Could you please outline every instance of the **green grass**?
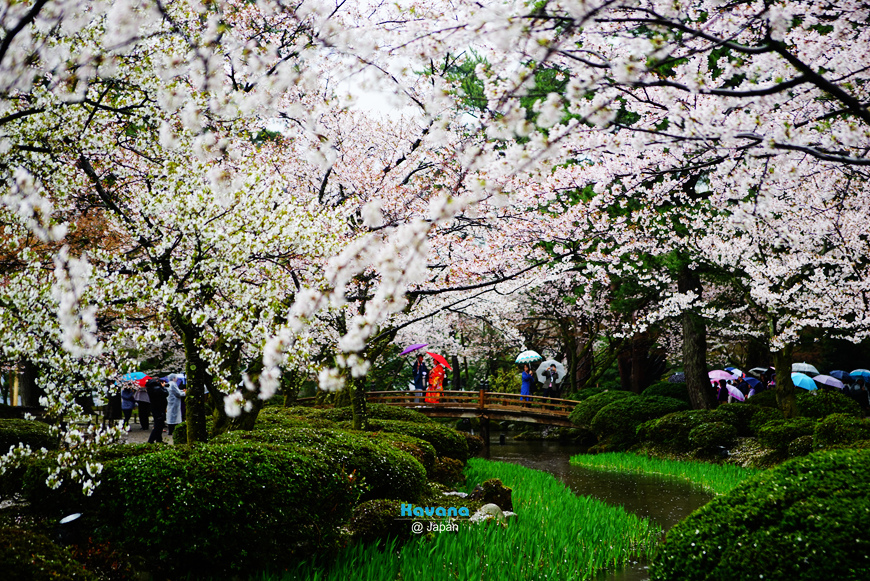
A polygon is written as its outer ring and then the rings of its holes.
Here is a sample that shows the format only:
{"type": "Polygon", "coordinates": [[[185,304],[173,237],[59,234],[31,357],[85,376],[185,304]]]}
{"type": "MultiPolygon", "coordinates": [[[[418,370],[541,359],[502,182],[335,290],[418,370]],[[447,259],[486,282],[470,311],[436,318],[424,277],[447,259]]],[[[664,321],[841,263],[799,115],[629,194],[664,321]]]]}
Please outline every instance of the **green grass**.
{"type": "Polygon", "coordinates": [[[721,495],[729,492],[746,478],[762,472],[763,470],[741,467],[729,464],[713,464],[701,462],[658,459],[629,453],[603,453],[592,455],[582,454],[574,456],[570,459],[571,464],[597,470],[630,473],[656,474],[685,480],[714,494],[721,495]]]}
{"type": "Polygon", "coordinates": [[[354,546],[345,551],[328,572],[303,567],[280,576],[262,576],[261,581],[326,581],[352,579],[359,581],[464,580],[468,579],[493,581],[590,579],[603,570],[623,567],[627,561],[647,557],[656,546],[662,532],[657,525],[624,510],[587,497],[578,497],[552,475],[511,464],[471,458],[466,471],[469,489],[488,478],[499,478],[513,490],[514,509],[520,516],[506,527],[495,524],[472,526],[462,522],[458,533],[438,533],[398,548],[391,546],[382,551],[370,546],[354,546]]]}

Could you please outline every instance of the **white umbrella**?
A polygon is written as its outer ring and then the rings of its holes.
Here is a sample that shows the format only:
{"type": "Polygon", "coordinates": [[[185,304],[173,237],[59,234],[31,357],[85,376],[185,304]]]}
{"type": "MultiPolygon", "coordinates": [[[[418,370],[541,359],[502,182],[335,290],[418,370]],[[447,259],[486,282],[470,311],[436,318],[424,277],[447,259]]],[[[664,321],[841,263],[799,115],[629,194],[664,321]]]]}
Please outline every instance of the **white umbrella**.
{"type": "Polygon", "coordinates": [[[515,362],[519,364],[524,363],[530,363],[536,361],[538,361],[542,359],[541,355],[534,351],[529,350],[523,352],[517,357],[515,362]]]}
{"type": "Polygon", "coordinates": [[[792,366],[792,372],[803,373],[809,375],[818,375],[819,371],[813,366],[804,362],[800,363],[794,363],[792,366]]]}
{"type": "Polygon", "coordinates": [[[541,383],[545,383],[544,371],[545,371],[552,365],[556,366],[557,376],[556,382],[560,383],[567,373],[563,364],[553,359],[548,359],[540,364],[537,369],[536,374],[541,383]]]}

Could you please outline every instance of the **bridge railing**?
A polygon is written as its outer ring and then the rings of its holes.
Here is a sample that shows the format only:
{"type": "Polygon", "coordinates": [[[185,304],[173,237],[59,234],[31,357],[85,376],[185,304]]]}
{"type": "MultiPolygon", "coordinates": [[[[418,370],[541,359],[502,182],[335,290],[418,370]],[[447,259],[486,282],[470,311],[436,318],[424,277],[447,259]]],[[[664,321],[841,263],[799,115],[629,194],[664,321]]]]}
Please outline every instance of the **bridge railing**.
{"type": "Polygon", "coordinates": [[[577,401],[539,396],[529,396],[517,394],[480,391],[451,391],[429,392],[403,391],[367,392],[367,401],[371,403],[380,403],[404,407],[434,409],[440,408],[484,411],[488,410],[513,411],[520,413],[563,417],[567,418],[576,405],[577,401]]]}

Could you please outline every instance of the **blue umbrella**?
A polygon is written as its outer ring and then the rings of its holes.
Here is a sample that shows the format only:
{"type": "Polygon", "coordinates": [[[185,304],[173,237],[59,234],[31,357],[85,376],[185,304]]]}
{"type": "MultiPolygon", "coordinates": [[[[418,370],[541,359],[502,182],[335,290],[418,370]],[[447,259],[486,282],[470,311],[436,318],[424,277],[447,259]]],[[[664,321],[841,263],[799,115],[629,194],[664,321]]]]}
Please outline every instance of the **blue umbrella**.
{"type": "Polygon", "coordinates": [[[864,369],[857,369],[850,372],[850,375],[855,378],[862,377],[866,380],[866,379],[870,378],[870,370],[864,369]]]}
{"type": "Polygon", "coordinates": [[[146,377],[146,374],[142,372],[132,372],[119,377],[123,381],[135,381],[146,377]]]}
{"type": "Polygon", "coordinates": [[[802,373],[795,372],[790,375],[794,384],[797,387],[808,390],[816,390],[817,388],[816,384],[811,377],[802,373]]]}
{"type": "Polygon", "coordinates": [[[757,379],[753,378],[747,378],[743,380],[743,381],[747,383],[750,387],[751,388],[756,388],[761,385],[761,381],[757,379]]]}

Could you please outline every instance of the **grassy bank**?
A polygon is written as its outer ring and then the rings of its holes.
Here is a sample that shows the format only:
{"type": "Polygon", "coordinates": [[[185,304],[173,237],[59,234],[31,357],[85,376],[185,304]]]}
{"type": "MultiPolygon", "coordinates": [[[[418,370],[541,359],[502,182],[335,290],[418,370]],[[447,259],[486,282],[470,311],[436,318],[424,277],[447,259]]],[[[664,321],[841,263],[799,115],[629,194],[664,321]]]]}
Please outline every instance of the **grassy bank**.
{"type": "Polygon", "coordinates": [[[263,581],[318,580],[354,579],[364,581],[475,579],[497,581],[591,579],[601,570],[621,567],[626,561],[644,557],[655,547],[661,534],[661,529],[651,522],[599,501],[577,496],[551,475],[511,464],[470,459],[467,470],[469,488],[489,478],[498,478],[513,489],[513,504],[519,517],[505,528],[498,525],[461,526],[458,532],[431,533],[430,538],[413,541],[400,548],[391,547],[384,551],[371,547],[356,546],[346,551],[331,570],[325,573],[301,568],[282,576],[262,577],[263,581]]]}
{"type": "Polygon", "coordinates": [[[759,469],[745,468],[728,464],[713,464],[701,462],[658,459],[629,453],[602,453],[592,455],[582,454],[571,457],[571,464],[597,470],[630,473],[654,474],[686,480],[716,495],[727,494],[745,478],[763,472],[759,469]]]}

